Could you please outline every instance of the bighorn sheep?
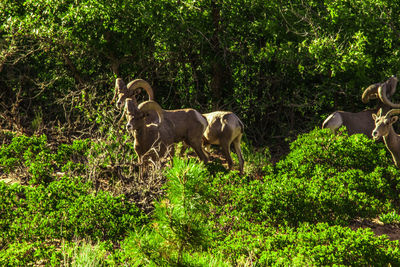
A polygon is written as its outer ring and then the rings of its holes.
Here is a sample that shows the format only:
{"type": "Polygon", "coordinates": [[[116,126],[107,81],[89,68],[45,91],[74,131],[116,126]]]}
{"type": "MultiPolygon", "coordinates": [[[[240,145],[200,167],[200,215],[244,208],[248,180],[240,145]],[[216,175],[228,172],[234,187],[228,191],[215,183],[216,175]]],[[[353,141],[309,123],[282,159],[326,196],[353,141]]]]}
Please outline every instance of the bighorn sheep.
{"type": "Polygon", "coordinates": [[[367,103],[371,99],[376,99],[378,98],[382,101],[378,103],[377,108],[373,109],[369,109],[359,112],[355,113],[342,111],[337,111],[328,116],[328,118],[322,123],[322,128],[329,128],[334,132],[342,126],[346,126],[347,130],[350,135],[360,133],[364,134],[370,138],[372,138],[371,133],[375,126],[374,122],[371,118],[371,115],[377,112],[381,107],[384,113],[390,109],[390,106],[383,101],[383,97],[378,96],[378,88],[385,88],[385,91],[381,94],[387,99],[395,93],[398,79],[394,76],[393,76],[386,81],[382,83],[378,83],[370,85],[363,93],[362,98],[362,103],[367,103]]]}
{"type": "MultiPolygon", "coordinates": [[[[228,162],[229,168],[232,169],[233,162],[230,153],[230,145],[234,143],[234,152],[238,155],[240,172],[243,173],[244,162],[240,147],[240,143],[243,132],[243,124],[235,114],[231,112],[226,112],[219,111],[215,112],[209,113],[203,115],[208,120],[208,126],[205,130],[203,140],[206,145],[213,144],[220,145],[225,158],[228,162]]],[[[122,80],[123,79],[117,79],[115,88],[116,88],[115,94],[118,95],[117,107],[121,107],[121,103],[123,103],[127,97],[132,97],[134,101],[136,101],[135,97],[138,89],[144,88],[149,96],[149,100],[154,100],[154,94],[152,88],[146,81],[139,79],[132,81],[126,86],[122,80]]],[[[148,117],[146,118],[146,122],[149,123],[156,122],[158,115],[150,112],[148,117]]],[[[175,120],[175,113],[165,113],[164,115],[166,120],[175,120]]],[[[185,145],[183,149],[185,149],[185,145]]]]}
{"type": "Polygon", "coordinates": [[[393,128],[393,124],[398,120],[398,116],[392,116],[400,113],[400,109],[393,109],[389,111],[384,115],[382,113],[382,109],[380,109],[377,114],[372,114],[372,117],[375,123],[375,127],[372,132],[373,139],[378,140],[382,137],[387,148],[391,154],[396,167],[400,167],[400,136],[395,132],[393,128]]]}
{"type": "Polygon", "coordinates": [[[145,119],[145,112],[143,108],[144,107],[138,108],[133,99],[127,98],[125,102],[125,111],[128,122],[126,126],[127,130],[133,134],[134,138],[134,148],[138,156],[139,162],[141,166],[140,169],[140,174],[142,174],[143,169],[142,167],[152,160],[153,162],[157,162],[159,158],[167,156],[168,146],[173,143],[168,132],[168,129],[163,128],[156,124],[146,124],[145,119]],[[165,139],[161,140],[161,135],[165,139]]]}
{"type": "Polygon", "coordinates": [[[170,145],[177,142],[184,141],[193,148],[201,160],[206,163],[208,162],[208,157],[202,147],[202,137],[207,125],[207,120],[197,111],[191,108],[175,110],[163,110],[157,102],[151,100],[143,102],[138,107],[134,100],[129,98],[126,102],[127,116],[128,122],[126,126],[127,130],[133,132],[135,139],[134,147],[139,157],[140,163],[143,163],[143,156],[153,147],[161,146],[158,152],[161,156],[165,156],[165,152],[170,145]],[[146,121],[150,111],[156,111],[159,117],[159,123],[155,124],[148,124],[146,121]]]}
{"type": "Polygon", "coordinates": [[[232,169],[233,161],[231,155],[230,147],[233,142],[233,144],[235,153],[237,154],[239,162],[239,167],[240,173],[243,173],[244,164],[244,160],[242,155],[241,150],[240,144],[244,129],[244,125],[241,121],[234,113],[226,111],[218,111],[214,112],[203,114],[206,118],[208,122],[208,126],[205,131],[203,137],[204,145],[208,146],[212,144],[213,145],[220,145],[222,149],[223,154],[228,163],[229,169],[232,169]]]}

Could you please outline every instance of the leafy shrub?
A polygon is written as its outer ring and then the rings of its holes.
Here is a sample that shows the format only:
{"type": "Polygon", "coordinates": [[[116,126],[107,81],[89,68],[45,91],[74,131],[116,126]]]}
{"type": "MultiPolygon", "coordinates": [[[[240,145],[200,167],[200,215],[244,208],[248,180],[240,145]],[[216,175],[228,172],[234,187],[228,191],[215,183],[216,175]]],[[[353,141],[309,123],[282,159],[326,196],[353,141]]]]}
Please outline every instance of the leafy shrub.
{"type": "Polygon", "coordinates": [[[28,266],[36,262],[47,263],[47,265],[55,266],[60,264],[61,252],[57,251],[54,245],[48,245],[43,243],[39,241],[33,242],[21,241],[23,242],[16,242],[11,244],[7,247],[0,250],[0,266],[28,266]]]}
{"type": "MultiPolygon", "coordinates": [[[[120,176],[135,177],[127,163],[135,157],[129,136],[110,135],[106,140],[78,140],[70,145],[62,144],[50,150],[45,137],[14,138],[2,148],[2,159],[7,159],[6,152],[17,160],[15,165],[9,164],[9,171],[18,168],[29,168],[33,187],[0,183],[0,212],[4,215],[0,219],[0,246],[5,249],[0,255],[9,257],[5,264],[28,264],[42,260],[47,263],[58,263],[63,256],[54,251],[50,240],[60,240],[70,242],[77,239],[96,240],[97,244],[121,242],[121,249],[116,249],[105,259],[106,250],[110,252],[112,248],[103,249],[102,245],[78,244],[64,256],[64,260],[76,263],[80,261],[127,265],[174,265],[197,266],[210,262],[220,265],[329,265],[338,264],[371,265],[374,258],[378,265],[399,264],[397,245],[382,237],[374,237],[371,231],[365,230],[352,231],[344,226],[356,218],[374,218],[379,217],[387,222],[394,222],[397,217],[391,212],[398,209],[399,193],[399,171],[394,166],[383,144],[373,142],[361,135],[348,136],[343,131],[338,135],[331,135],[328,131],[316,129],[300,136],[291,145],[291,152],[275,165],[263,163],[262,153],[257,153],[252,160],[256,167],[256,172],[249,168],[248,175],[239,176],[237,172],[229,172],[218,162],[205,165],[194,160],[174,159],[172,167],[166,168],[158,184],[167,181],[161,193],[150,197],[155,203],[149,218],[143,215],[139,208],[122,195],[114,197],[110,193],[95,189],[93,184],[103,180],[112,188],[112,182],[120,176]],[[57,176],[53,173],[60,169],[65,171],[65,175],[57,176]],[[38,257],[31,253],[36,250],[43,252],[38,257]],[[24,262],[22,256],[25,252],[28,256],[24,262]],[[17,149],[13,152],[10,145],[15,145],[17,149]],[[22,144],[26,144],[28,149],[22,150],[22,144]],[[122,140],[128,141],[121,145],[117,144],[122,140]]],[[[132,186],[138,184],[137,179],[131,179],[132,186]]]]}
{"type": "Polygon", "coordinates": [[[100,191],[96,194],[91,193],[91,184],[82,182],[77,178],[65,177],[57,181],[50,183],[47,187],[42,185],[32,188],[16,185],[10,187],[0,182],[0,187],[2,202],[2,208],[5,215],[0,224],[2,231],[0,242],[3,246],[15,240],[45,240],[59,238],[70,240],[75,237],[105,240],[106,239],[115,240],[122,239],[125,233],[135,225],[140,225],[144,223],[144,217],[135,205],[125,200],[123,196],[115,197],[106,192],[100,191]]]}
{"type": "Polygon", "coordinates": [[[392,212],[385,213],[380,215],[379,218],[383,223],[387,224],[396,223],[400,223],[400,216],[396,211],[392,211],[392,212]]]}
{"type": "Polygon", "coordinates": [[[38,136],[33,136],[29,137],[24,135],[15,135],[9,144],[1,147],[0,152],[0,164],[6,173],[10,173],[17,169],[24,172],[25,171],[30,175],[29,179],[29,183],[34,185],[39,184],[47,184],[55,179],[55,174],[57,170],[78,169],[76,165],[83,164],[85,160],[83,157],[89,148],[90,143],[89,139],[74,141],[71,145],[61,144],[56,151],[53,151],[47,141],[47,138],[45,134],[38,136]],[[64,164],[68,166],[68,168],[64,167],[64,164]],[[79,157],[79,160],[75,159],[79,157]]]}
{"type": "Polygon", "coordinates": [[[49,149],[46,148],[47,138],[45,135],[38,136],[28,137],[24,135],[13,136],[11,143],[1,147],[0,152],[0,164],[4,169],[8,173],[18,167],[22,167],[26,160],[30,160],[40,152],[49,153],[49,149]]]}
{"type": "Polygon", "coordinates": [[[400,262],[400,251],[397,241],[390,241],[384,236],[377,237],[370,229],[360,229],[354,231],[347,227],[337,226],[330,226],[325,223],[320,223],[315,225],[303,224],[296,228],[282,226],[278,228],[258,225],[252,225],[246,229],[236,232],[234,232],[225,239],[221,241],[219,249],[223,249],[223,254],[228,256],[234,265],[240,265],[251,260],[254,265],[268,266],[275,265],[289,265],[298,266],[313,265],[318,266],[337,265],[367,266],[365,265],[384,266],[390,265],[397,266],[400,262]]]}
{"type": "Polygon", "coordinates": [[[343,172],[350,169],[358,169],[368,173],[373,172],[376,166],[386,166],[391,165],[391,158],[386,149],[383,143],[379,143],[367,138],[365,135],[359,134],[348,136],[344,127],[335,135],[331,134],[329,129],[320,129],[316,128],[312,131],[298,136],[296,140],[290,144],[290,153],[276,165],[278,171],[287,173],[289,170],[291,175],[303,175],[301,176],[313,175],[314,167],[316,164],[332,168],[338,171],[343,172]]]}
{"type": "Polygon", "coordinates": [[[301,136],[290,145],[292,149],[286,157],[277,163],[275,167],[267,166],[264,170],[266,174],[262,180],[253,180],[229,174],[215,176],[212,189],[216,200],[215,213],[221,224],[231,223],[243,220],[247,221],[266,222],[276,225],[285,224],[296,226],[302,222],[328,222],[332,224],[344,224],[358,217],[373,218],[386,211],[394,209],[399,198],[399,170],[393,166],[383,144],[376,143],[361,135],[348,136],[343,133],[337,136],[331,134],[324,130],[317,129],[301,136]]]}

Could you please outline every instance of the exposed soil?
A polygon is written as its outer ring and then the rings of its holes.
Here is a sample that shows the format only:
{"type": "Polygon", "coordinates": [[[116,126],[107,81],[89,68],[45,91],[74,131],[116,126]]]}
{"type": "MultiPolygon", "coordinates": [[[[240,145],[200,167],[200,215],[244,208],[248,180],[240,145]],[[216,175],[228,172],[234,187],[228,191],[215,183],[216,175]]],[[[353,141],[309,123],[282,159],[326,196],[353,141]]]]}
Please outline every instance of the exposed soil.
{"type": "Polygon", "coordinates": [[[354,230],[356,230],[360,228],[370,228],[377,236],[386,235],[389,239],[390,240],[400,240],[400,225],[398,224],[383,224],[380,220],[376,219],[372,220],[367,220],[361,219],[352,223],[349,227],[354,230]]]}

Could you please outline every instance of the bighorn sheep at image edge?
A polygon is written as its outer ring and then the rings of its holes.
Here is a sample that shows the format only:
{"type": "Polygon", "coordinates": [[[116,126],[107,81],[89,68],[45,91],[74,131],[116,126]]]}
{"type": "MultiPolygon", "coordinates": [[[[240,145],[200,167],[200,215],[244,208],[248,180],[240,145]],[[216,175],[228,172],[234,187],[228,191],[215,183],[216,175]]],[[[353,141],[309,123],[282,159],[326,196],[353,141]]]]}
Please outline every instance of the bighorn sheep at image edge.
{"type": "Polygon", "coordinates": [[[346,126],[347,130],[350,135],[360,133],[364,134],[370,138],[372,138],[371,133],[375,126],[371,115],[377,112],[381,107],[384,113],[390,109],[389,105],[383,102],[382,97],[378,97],[378,89],[381,87],[385,88],[384,96],[387,99],[395,93],[398,79],[394,76],[393,76],[387,80],[386,82],[373,84],[364,90],[362,97],[362,102],[365,103],[372,99],[379,99],[380,101],[377,106],[377,108],[364,110],[356,113],[343,111],[336,111],[327,117],[327,119],[322,123],[322,128],[327,128],[331,129],[333,133],[342,126],[346,126]],[[391,90],[386,90],[387,88],[391,90]]]}
{"type": "Polygon", "coordinates": [[[382,110],[380,109],[377,114],[372,114],[372,117],[375,123],[375,127],[372,132],[373,139],[378,140],[382,137],[387,148],[391,154],[396,167],[400,168],[400,136],[395,132],[393,128],[393,124],[398,120],[398,116],[392,116],[400,113],[400,109],[393,109],[389,111],[384,115],[382,114],[382,110]]]}
{"type": "MultiPolygon", "coordinates": [[[[128,122],[126,127],[128,131],[133,132],[135,140],[135,150],[138,154],[140,161],[145,153],[155,146],[161,144],[163,149],[159,155],[164,156],[164,149],[177,142],[184,141],[193,148],[201,160],[206,163],[208,162],[208,157],[202,147],[202,140],[203,134],[208,124],[206,119],[197,111],[193,109],[163,110],[157,102],[151,100],[143,102],[137,107],[133,99],[127,99],[126,104],[128,122]],[[146,121],[150,111],[156,111],[159,117],[159,123],[154,123],[148,124],[146,121]],[[167,114],[169,119],[165,119],[167,114]]],[[[173,147],[171,153],[173,156],[173,147]]]]}

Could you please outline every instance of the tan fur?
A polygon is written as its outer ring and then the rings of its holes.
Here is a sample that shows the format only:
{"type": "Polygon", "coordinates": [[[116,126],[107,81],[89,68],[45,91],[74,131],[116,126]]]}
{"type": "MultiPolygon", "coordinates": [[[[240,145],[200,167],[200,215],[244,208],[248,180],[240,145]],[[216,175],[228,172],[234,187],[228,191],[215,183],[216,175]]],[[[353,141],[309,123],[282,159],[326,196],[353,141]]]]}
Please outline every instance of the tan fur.
{"type": "Polygon", "coordinates": [[[376,114],[372,114],[372,117],[375,123],[375,127],[372,133],[374,140],[378,140],[382,137],[387,148],[391,154],[396,167],[400,167],[400,136],[395,132],[393,128],[393,124],[398,120],[398,116],[392,116],[400,113],[400,109],[393,109],[383,115],[381,110],[376,114]]]}
{"type": "MultiPolygon", "coordinates": [[[[230,145],[233,144],[235,153],[238,155],[240,172],[243,173],[244,161],[240,146],[241,138],[243,134],[243,124],[237,116],[233,112],[220,111],[204,114],[203,115],[192,109],[181,109],[172,111],[164,110],[157,112],[154,110],[147,110],[147,115],[144,119],[144,124],[150,124],[152,123],[159,124],[163,121],[174,129],[174,143],[182,141],[187,144],[193,147],[200,158],[205,162],[209,159],[201,145],[201,150],[198,146],[198,137],[199,133],[204,133],[203,140],[205,145],[215,144],[221,146],[224,155],[228,162],[229,167],[232,168],[233,162],[230,153],[230,145]],[[199,126],[194,126],[193,121],[200,122],[204,129],[199,126]]],[[[121,78],[116,80],[116,92],[119,98],[118,102],[124,100],[128,97],[132,97],[132,100],[136,106],[135,89],[142,87],[146,89],[150,100],[154,98],[153,91],[149,84],[140,79],[129,83],[126,87],[121,78]]]]}
{"type": "Polygon", "coordinates": [[[201,160],[207,163],[208,157],[202,147],[202,137],[206,127],[206,122],[199,112],[193,109],[164,110],[154,101],[145,101],[136,108],[132,99],[127,99],[126,104],[128,111],[128,119],[127,130],[134,131],[135,141],[135,148],[140,147],[137,153],[142,155],[156,144],[159,144],[161,156],[164,156],[165,152],[173,143],[184,141],[194,149],[201,160]],[[152,123],[150,128],[146,118],[149,116],[149,111],[156,111],[159,116],[159,123],[152,123]]]}
{"type": "Polygon", "coordinates": [[[224,156],[228,162],[229,168],[232,169],[233,163],[230,153],[230,147],[233,143],[235,152],[238,156],[240,173],[243,173],[244,164],[244,160],[241,151],[240,144],[244,129],[244,125],[240,120],[234,113],[227,111],[217,111],[213,112],[204,114],[202,115],[206,118],[208,122],[208,126],[204,133],[204,144],[207,145],[211,144],[216,145],[220,145],[222,149],[224,156]]]}

